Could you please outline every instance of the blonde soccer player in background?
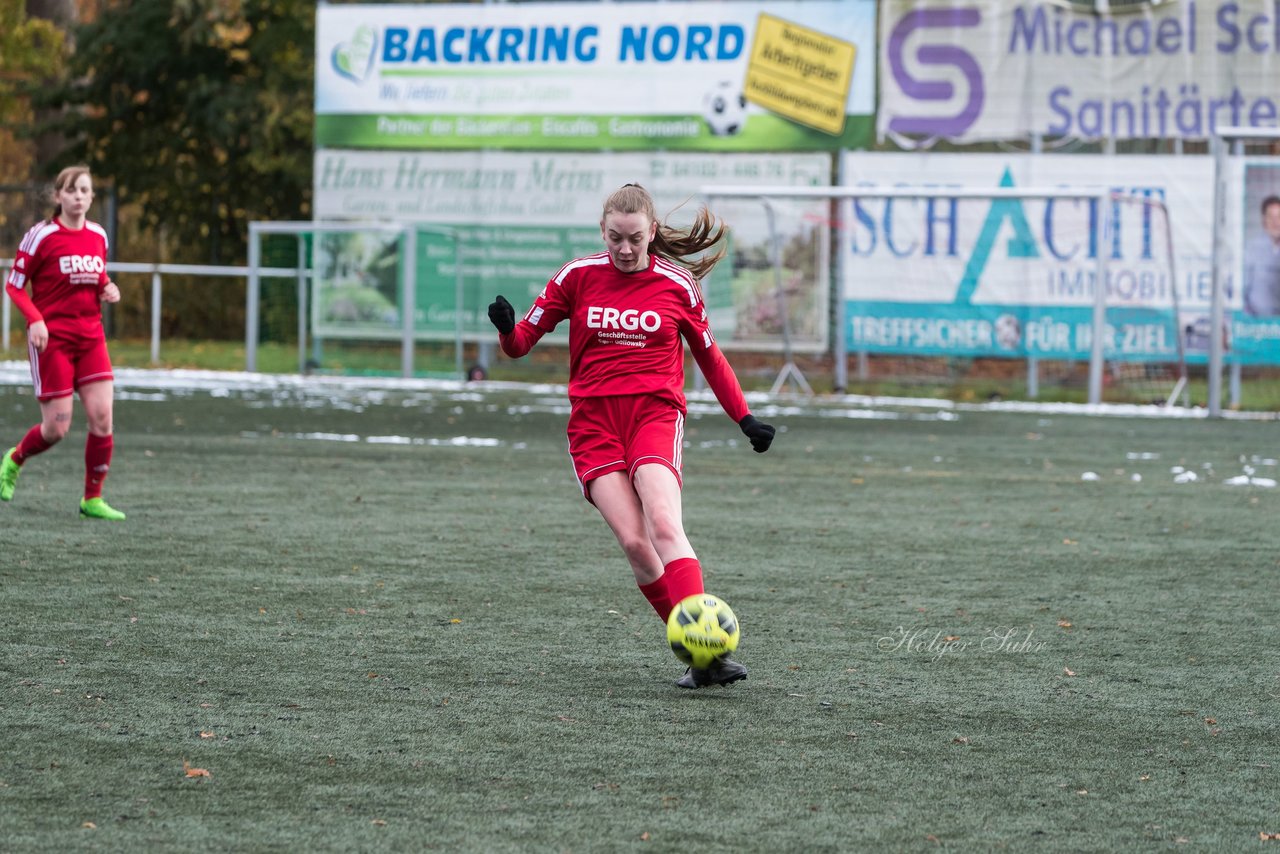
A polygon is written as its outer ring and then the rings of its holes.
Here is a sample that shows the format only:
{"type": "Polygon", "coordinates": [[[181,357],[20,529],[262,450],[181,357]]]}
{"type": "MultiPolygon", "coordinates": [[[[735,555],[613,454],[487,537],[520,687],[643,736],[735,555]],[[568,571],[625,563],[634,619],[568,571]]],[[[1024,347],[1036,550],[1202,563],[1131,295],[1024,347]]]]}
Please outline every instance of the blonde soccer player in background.
{"type": "Polygon", "coordinates": [[[26,319],[30,369],[42,417],[0,461],[0,501],[12,501],[22,466],[32,457],[46,451],[65,437],[71,425],[73,395],[79,393],[88,424],[85,454],[84,492],[79,507],[81,517],[117,521],[125,519],[125,514],[109,506],[101,496],[113,453],[113,374],[101,318],[101,302],[118,302],[121,293],[105,272],[108,246],[105,229],[86,218],[94,196],[92,177],[87,166],[71,166],[58,174],[54,186],[55,209],[51,218],[32,227],[20,243],[5,290],[26,319]]]}

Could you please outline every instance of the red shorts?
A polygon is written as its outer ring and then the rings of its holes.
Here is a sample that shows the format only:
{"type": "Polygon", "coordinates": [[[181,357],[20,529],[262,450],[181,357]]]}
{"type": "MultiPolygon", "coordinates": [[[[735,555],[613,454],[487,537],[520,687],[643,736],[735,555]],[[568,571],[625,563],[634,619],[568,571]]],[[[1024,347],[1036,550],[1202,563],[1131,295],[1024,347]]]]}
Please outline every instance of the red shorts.
{"type": "Polygon", "coordinates": [[[42,353],[29,344],[30,366],[36,398],[43,401],[69,396],[83,385],[100,381],[113,380],[113,371],[101,326],[97,325],[96,334],[71,334],[64,328],[50,326],[48,343],[42,353]]]}
{"type": "Polygon", "coordinates": [[[587,485],[596,478],[617,471],[625,471],[631,479],[639,465],[650,463],[666,465],[682,483],[681,469],[684,432],[684,414],[669,402],[649,395],[635,395],[579,399],[573,402],[567,428],[569,447],[577,478],[586,499],[591,501],[587,485]]]}

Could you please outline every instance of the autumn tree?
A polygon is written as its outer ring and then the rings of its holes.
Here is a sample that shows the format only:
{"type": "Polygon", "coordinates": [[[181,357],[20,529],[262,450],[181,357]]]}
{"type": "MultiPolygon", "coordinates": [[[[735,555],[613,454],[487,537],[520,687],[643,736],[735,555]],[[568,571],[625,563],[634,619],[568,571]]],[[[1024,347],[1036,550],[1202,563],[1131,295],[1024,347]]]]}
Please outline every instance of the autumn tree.
{"type": "Polygon", "coordinates": [[[41,103],[62,109],[55,126],[69,141],[59,160],[88,162],[99,180],[113,184],[122,203],[140,211],[143,227],[163,234],[166,260],[217,264],[243,263],[249,220],[308,218],[312,167],[314,3],[303,0],[107,0],[94,21],[73,28],[75,50],[68,62],[67,84],[49,90],[41,103]]]}
{"type": "MultiPolygon", "coordinates": [[[[32,137],[33,113],[30,94],[39,87],[58,77],[65,51],[64,33],[52,22],[28,16],[22,0],[0,0],[0,184],[20,187],[30,181],[35,160],[35,143],[32,137]]],[[[0,254],[11,253],[15,242],[31,223],[31,219],[41,200],[21,189],[5,193],[0,202],[0,254]]]]}

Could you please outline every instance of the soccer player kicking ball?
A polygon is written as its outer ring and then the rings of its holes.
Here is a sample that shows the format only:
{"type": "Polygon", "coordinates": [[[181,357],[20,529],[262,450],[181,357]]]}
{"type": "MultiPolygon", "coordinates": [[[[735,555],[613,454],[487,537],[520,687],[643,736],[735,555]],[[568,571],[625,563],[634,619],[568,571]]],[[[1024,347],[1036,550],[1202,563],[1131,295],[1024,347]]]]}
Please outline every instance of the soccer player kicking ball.
{"type": "Polygon", "coordinates": [[[71,424],[72,394],[78,392],[89,422],[85,451],[85,491],[79,507],[81,517],[118,521],[126,515],[108,505],[101,496],[113,452],[113,375],[101,319],[100,302],[118,302],[121,294],[106,272],[107,240],[104,228],[86,218],[93,197],[92,180],[87,166],[75,166],[62,170],[54,184],[56,207],[52,218],[33,227],[21,241],[5,291],[26,317],[29,358],[35,393],[41,409],[41,419],[0,461],[0,501],[11,501],[24,463],[31,457],[45,451],[64,438],[71,424]]]}
{"type": "MultiPolygon", "coordinates": [[[[569,320],[571,411],[567,427],[570,455],[585,498],[597,508],[621,545],[638,585],[664,624],[677,602],[704,591],[701,566],[682,526],[681,475],[685,415],[683,337],[725,412],[736,421],[756,452],[768,451],[776,430],[750,414],[738,380],[712,337],[699,284],[725,252],[688,260],[722,241],[726,227],[704,207],[690,227],[681,231],[658,221],[652,196],[637,184],[628,184],[607,197],[600,226],[607,251],[570,261],[555,274],[519,323],[512,305],[501,295],[487,309],[506,355],[519,359],[562,321],[569,320]]],[[[747,668],[726,656],[706,668],[690,668],[675,684],[690,689],[745,680],[747,668]]]]}

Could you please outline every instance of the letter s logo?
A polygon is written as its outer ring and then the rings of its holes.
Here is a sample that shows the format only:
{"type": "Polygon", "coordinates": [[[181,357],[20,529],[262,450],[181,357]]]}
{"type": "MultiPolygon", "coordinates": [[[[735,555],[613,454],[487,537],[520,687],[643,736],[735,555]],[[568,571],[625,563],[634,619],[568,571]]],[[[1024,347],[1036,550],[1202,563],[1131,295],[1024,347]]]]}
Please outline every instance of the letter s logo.
{"type": "MultiPolygon", "coordinates": [[[[944,44],[925,44],[915,52],[915,61],[922,66],[951,66],[960,70],[968,83],[968,100],[955,116],[895,116],[889,121],[888,129],[895,132],[958,137],[974,124],[982,110],[985,93],[981,69],[973,55],[958,46],[944,44]]],[[[954,97],[955,87],[950,80],[921,80],[913,76],[904,63],[905,43],[918,28],[965,28],[977,26],[982,22],[979,8],[965,8],[921,10],[909,13],[895,26],[890,36],[887,53],[892,76],[905,97],[924,102],[947,102],[954,97]]]]}

